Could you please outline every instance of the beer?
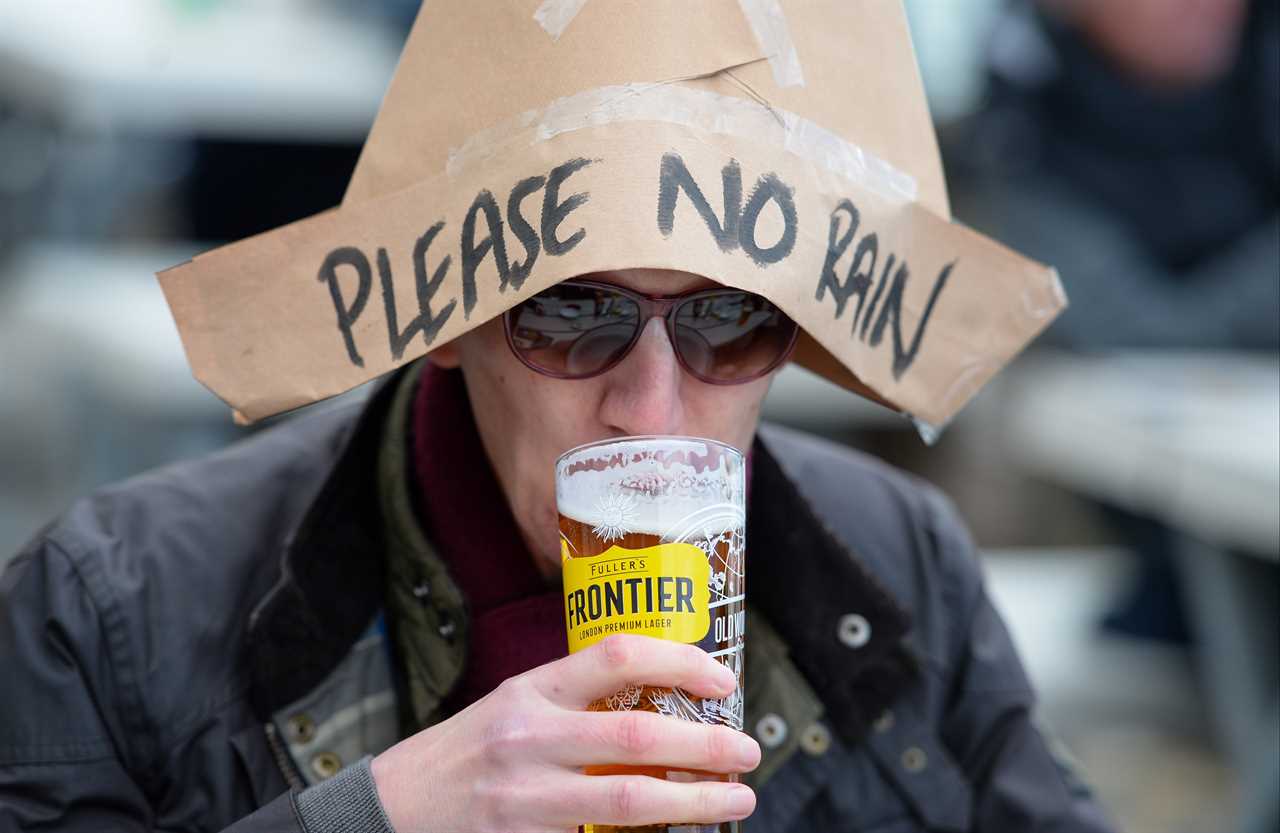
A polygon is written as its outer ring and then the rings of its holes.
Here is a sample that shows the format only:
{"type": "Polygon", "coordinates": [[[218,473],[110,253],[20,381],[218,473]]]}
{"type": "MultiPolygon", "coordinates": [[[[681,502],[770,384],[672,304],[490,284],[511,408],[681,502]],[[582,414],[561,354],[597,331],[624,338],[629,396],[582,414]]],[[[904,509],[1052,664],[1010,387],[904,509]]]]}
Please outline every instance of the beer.
{"type": "MultiPolygon", "coordinates": [[[[745,487],[743,457],[736,449],[708,440],[673,437],[624,438],[574,449],[558,460],[556,478],[562,555],[564,560],[566,620],[571,653],[616,633],[637,633],[699,645],[734,671],[739,687],[723,699],[696,698],[678,689],[634,685],[590,705],[592,710],[641,710],[704,723],[719,723],[742,730],[742,660],[745,608],[745,487]]],[[[737,833],[737,821],[720,825],[660,825],[636,828],[584,825],[585,833],[737,833]]],[[[734,776],[648,767],[614,766],[588,767],[588,774],[636,773],[674,780],[738,779],[734,776]]]]}

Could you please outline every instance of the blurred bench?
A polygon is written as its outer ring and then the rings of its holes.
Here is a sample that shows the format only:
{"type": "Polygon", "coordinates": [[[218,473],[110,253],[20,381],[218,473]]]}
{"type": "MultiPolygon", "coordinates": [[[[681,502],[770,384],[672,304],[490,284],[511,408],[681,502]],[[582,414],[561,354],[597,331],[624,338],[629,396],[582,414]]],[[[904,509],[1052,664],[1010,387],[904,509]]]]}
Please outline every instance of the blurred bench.
{"type": "Polygon", "coordinates": [[[1021,386],[1009,405],[1009,451],[1027,470],[1096,499],[1157,520],[1182,534],[1173,557],[1183,576],[1197,641],[1200,672],[1224,744],[1243,780],[1239,816],[1242,833],[1271,831],[1280,815],[1280,667],[1280,637],[1277,632],[1280,579],[1280,355],[1240,353],[1186,353],[1171,351],[1088,357],[1042,354],[1020,367],[1021,386]]]}

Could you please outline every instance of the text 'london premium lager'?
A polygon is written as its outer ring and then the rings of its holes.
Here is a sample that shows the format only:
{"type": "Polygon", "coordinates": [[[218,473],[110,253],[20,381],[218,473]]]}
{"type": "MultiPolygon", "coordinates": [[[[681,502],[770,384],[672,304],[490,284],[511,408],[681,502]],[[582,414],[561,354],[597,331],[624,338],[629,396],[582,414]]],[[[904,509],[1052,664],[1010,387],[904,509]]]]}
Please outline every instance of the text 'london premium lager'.
{"type": "MultiPolygon", "coordinates": [[[[632,686],[592,705],[595,710],[645,710],[693,721],[743,728],[742,680],[744,632],[745,476],[743,454],[732,447],[709,440],[680,437],[631,437],[579,447],[561,456],[555,470],[564,575],[565,610],[570,652],[581,650],[615,633],[634,633],[698,645],[734,671],[739,684],[733,694],[723,699],[695,698],[678,689],[632,686]]],[[[715,825],[661,825],[639,828],[623,828],[586,824],[582,830],[591,833],[738,833],[738,822],[715,825]]],[[[638,773],[675,780],[738,779],[734,776],[667,770],[661,767],[588,767],[588,774],[638,773]]]]}

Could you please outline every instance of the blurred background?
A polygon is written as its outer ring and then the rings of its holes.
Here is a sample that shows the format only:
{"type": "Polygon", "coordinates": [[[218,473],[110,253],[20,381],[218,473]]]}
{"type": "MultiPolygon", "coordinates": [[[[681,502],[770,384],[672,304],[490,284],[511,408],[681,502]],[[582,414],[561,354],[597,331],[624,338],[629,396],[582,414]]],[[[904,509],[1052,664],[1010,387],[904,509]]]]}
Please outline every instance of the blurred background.
{"type": "MultiPolygon", "coordinates": [[[[1042,693],[1042,718],[1074,754],[1123,829],[1137,833],[1276,833],[1280,828],[1280,617],[1280,5],[1274,0],[908,0],[907,6],[947,166],[956,218],[1060,269],[1073,306],[1036,347],[1018,360],[928,448],[906,422],[794,370],[782,374],[767,404],[768,416],[868,451],[940,484],[965,512],[984,555],[992,591],[1042,693]]],[[[215,398],[192,380],[153,273],[203,251],[337,204],[418,5],[414,0],[62,0],[0,5],[0,563],[79,494],[144,469],[218,448],[244,435],[215,398]]]]}

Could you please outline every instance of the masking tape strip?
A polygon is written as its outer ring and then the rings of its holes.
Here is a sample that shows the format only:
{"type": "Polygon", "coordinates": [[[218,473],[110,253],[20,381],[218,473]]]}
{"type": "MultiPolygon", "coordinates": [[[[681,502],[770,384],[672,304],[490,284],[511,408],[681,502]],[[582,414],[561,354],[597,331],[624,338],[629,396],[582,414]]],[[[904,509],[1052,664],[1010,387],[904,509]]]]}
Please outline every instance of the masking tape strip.
{"type": "Polygon", "coordinates": [[[804,78],[798,54],[791,38],[784,13],[778,0],[739,0],[740,5],[762,49],[769,58],[775,81],[781,87],[804,86],[804,78]]]}
{"type": "MultiPolygon", "coordinates": [[[[804,86],[804,79],[798,53],[791,38],[784,13],[778,0],[739,0],[739,4],[762,50],[769,58],[775,81],[780,87],[804,86]]],[[[556,41],[586,5],[587,0],[545,0],[534,13],[534,19],[556,41]]]]}
{"type": "Polygon", "coordinates": [[[534,19],[549,33],[554,40],[558,40],[565,30],[585,5],[588,0],[545,0],[534,13],[534,19]]]}
{"type": "Polygon", "coordinates": [[[542,110],[529,110],[503,123],[479,132],[449,154],[446,171],[450,176],[521,143],[532,145],[572,131],[619,123],[639,121],[663,122],[775,146],[851,181],[856,182],[895,202],[916,200],[919,185],[912,176],[819,125],[790,112],[749,100],[673,84],[646,83],[598,87],[556,100],[542,110]]]}

